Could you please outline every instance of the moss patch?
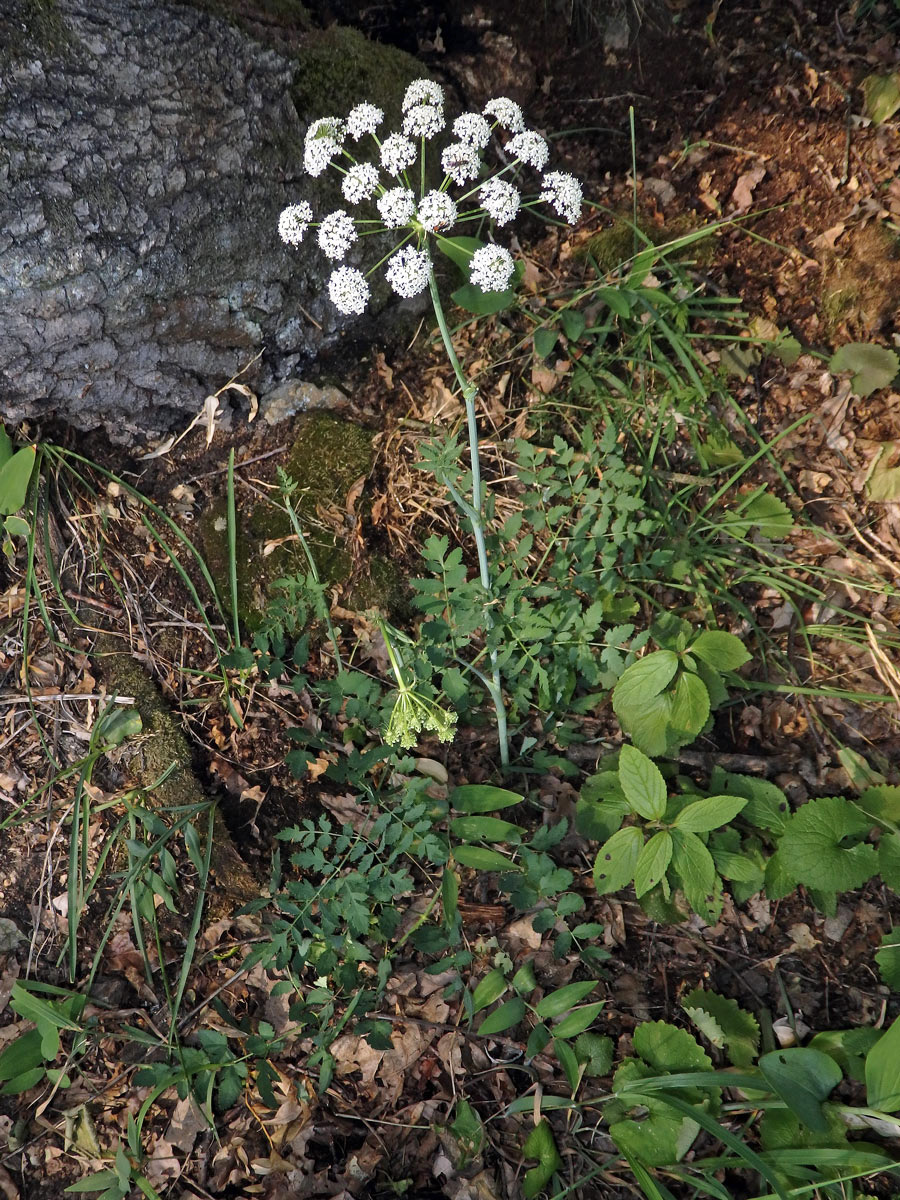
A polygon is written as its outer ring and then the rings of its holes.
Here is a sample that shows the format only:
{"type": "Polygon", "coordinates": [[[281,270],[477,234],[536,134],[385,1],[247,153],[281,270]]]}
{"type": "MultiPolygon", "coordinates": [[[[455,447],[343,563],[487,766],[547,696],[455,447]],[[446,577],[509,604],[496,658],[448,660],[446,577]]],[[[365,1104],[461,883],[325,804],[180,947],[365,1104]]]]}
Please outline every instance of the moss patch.
{"type": "Polygon", "coordinates": [[[853,230],[823,262],[823,281],[822,306],[828,333],[833,336],[839,332],[861,340],[885,330],[895,322],[900,305],[900,241],[887,230],[873,222],[853,230]]]}
{"type": "Polygon", "coordinates": [[[3,36],[0,40],[0,67],[5,69],[37,53],[41,58],[58,56],[64,53],[71,43],[71,34],[66,26],[56,0],[14,0],[12,15],[4,22],[3,36]]]}
{"type": "Polygon", "coordinates": [[[392,47],[370,41],[358,30],[338,25],[316,32],[305,38],[293,91],[297,111],[306,118],[315,119],[322,116],[345,113],[356,103],[371,101],[384,109],[389,123],[396,128],[400,122],[402,97],[409,82],[426,74],[421,64],[409,54],[392,47]]]}
{"type": "MultiPolygon", "coordinates": [[[[406,585],[391,560],[375,554],[354,555],[350,548],[350,536],[357,536],[346,502],[352,487],[371,472],[374,456],[371,431],[326,412],[305,415],[283,468],[298,485],[293,500],[302,529],[313,555],[320,580],[330,589],[340,589],[342,606],[361,610],[375,606],[394,613],[402,603],[406,585]]],[[[250,630],[257,628],[268,607],[277,579],[298,574],[305,577],[309,569],[302,548],[297,545],[288,516],[274,505],[261,503],[246,509],[237,503],[238,608],[241,619],[250,630]],[[264,555],[266,545],[275,546],[271,553],[264,555]]],[[[229,601],[226,505],[224,498],[207,511],[200,526],[205,558],[224,601],[229,601]]],[[[354,508],[358,518],[365,501],[358,501],[354,508]]]]}

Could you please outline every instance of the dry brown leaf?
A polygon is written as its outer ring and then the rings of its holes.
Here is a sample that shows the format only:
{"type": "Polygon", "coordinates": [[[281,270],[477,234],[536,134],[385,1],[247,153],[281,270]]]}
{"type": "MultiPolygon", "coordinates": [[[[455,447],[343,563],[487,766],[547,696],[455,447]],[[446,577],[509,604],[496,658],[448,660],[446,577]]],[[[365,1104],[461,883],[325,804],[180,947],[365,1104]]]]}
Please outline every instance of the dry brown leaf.
{"type": "Polygon", "coordinates": [[[733,213],[738,214],[746,213],[753,204],[753,192],[766,175],[766,167],[760,164],[749,169],[739,177],[731,196],[734,206],[733,213]]]}

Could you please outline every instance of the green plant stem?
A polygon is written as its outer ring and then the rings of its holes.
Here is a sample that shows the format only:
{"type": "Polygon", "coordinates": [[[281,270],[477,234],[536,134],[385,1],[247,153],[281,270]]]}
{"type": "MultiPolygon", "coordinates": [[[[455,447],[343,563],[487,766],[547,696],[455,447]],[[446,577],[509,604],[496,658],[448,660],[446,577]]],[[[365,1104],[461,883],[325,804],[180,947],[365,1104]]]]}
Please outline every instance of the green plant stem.
{"type": "MultiPolygon", "coordinates": [[[[453,487],[449,488],[452,496],[469,520],[475,538],[481,583],[488,598],[488,606],[494,599],[491,575],[484,532],[483,497],[475,400],[477,393],[477,387],[466,378],[455,350],[445,316],[433,270],[429,274],[429,286],[433,307],[446,351],[462,393],[466,409],[472,480],[472,504],[465,503],[453,487]]],[[[509,751],[506,708],[503,696],[496,649],[490,649],[491,679],[485,678],[485,684],[495,708],[501,760],[504,767],[509,765],[509,751]]],[[[493,622],[490,607],[485,608],[486,621],[490,626],[493,622]]]]}

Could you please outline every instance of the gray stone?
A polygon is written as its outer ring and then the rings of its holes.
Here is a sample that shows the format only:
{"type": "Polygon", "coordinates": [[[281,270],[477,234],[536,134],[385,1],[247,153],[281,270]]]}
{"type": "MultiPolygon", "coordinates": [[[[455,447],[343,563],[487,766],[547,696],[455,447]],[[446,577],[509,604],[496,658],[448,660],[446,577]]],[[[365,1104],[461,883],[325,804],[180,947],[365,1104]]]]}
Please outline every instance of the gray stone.
{"type": "Polygon", "coordinates": [[[311,383],[295,380],[289,380],[279,385],[260,399],[260,415],[268,424],[273,426],[300,413],[316,410],[339,411],[349,403],[348,397],[336,387],[332,386],[319,387],[311,383]]]}
{"type": "Polygon", "coordinates": [[[330,267],[311,237],[297,250],[283,246],[276,233],[279,211],[301,198],[322,202],[319,184],[302,174],[302,140],[309,114],[297,114],[291,90],[301,62],[268,48],[227,22],[191,6],[144,0],[0,0],[0,421],[55,416],[82,430],[103,427],[118,442],[182,426],[212,393],[265,350],[243,380],[262,396],[306,368],[351,329],[355,339],[386,329],[377,314],[354,321],[339,315],[323,293],[330,267]],[[45,9],[43,43],[27,34],[34,5],[45,9]]]}

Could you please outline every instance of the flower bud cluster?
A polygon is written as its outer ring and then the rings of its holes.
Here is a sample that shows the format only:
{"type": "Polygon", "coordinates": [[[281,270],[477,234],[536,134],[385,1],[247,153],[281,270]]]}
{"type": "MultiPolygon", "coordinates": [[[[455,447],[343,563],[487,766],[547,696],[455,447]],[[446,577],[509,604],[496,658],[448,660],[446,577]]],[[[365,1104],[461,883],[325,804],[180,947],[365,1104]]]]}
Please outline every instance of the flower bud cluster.
{"type": "MultiPolygon", "coordinates": [[[[364,205],[379,215],[358,217],[340,208],[314,223],[312,208],[305,200],[291,205],[280,214],[278,229],[284,243],[298,247],[310,226],[318,226],[318,245],[328,258],[341,264],[363,234],[397,230],[401,241],[386,258],[385,277],[396,294],[407,299],[420,293],[430,284],[432,268],[430,245],[470,221],[488,219],[497,227],[510,225],[522,208],[545,202],[565,221],[574,225],[581,215],[582,191],[579,181],[566,172],[544,171],[549,159],[549,145],[539,133],[526,128],[521,107],[508,97],[493,98],[481,112],[464,112],[452,122],[452,138],[438,155],[445,176],[439,187],[426,190],[425,156],[428,142],[446,130],[443,88],[429,79],[410,82],[403,99],[401,130],[382,134],[383,111],[372,103],[357,104],[346,117],[328,116],[312,122],[305,136],[303,161],[306,173],[317,178],[331,165],[342,175],[341,192],[349,207],[364,205]],[[516,180],[523,165],[542,174],[539,200],[524,200],[516,180]],[[507,135],[499,165],[491,170],[484,160],[493,138],[507,135]],[[347,146],[371,138],[375,162],[365,160],[347,146]],[[460,197],[450,196],[451,185],[464,190],[460,197]],[[412,182],[414,169],[418,195],[412,182]]],[[[511,253],[502,246],[492,243],[476,248],[469,265],[470,281],[484,292],[503,292],[509,288],[515,266],[511,253]]],[[[330,301],[344,314],[357,315],[366,310],[371,288],[364,273],[354,266],[337,265],[328,282],[330,301]]]]}

